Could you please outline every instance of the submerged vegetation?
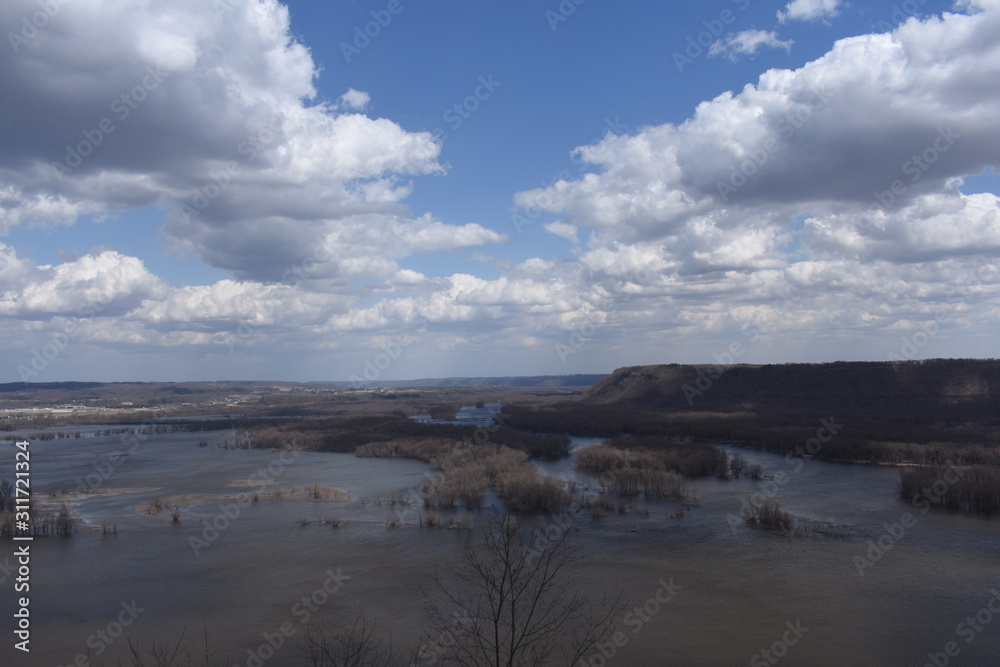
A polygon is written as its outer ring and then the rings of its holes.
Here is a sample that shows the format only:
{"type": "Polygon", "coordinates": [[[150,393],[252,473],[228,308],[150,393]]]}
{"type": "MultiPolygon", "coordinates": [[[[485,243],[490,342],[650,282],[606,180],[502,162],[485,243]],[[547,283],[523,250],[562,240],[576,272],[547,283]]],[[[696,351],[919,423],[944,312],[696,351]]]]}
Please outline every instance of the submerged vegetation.
{"type": "Polygon", "coordinates": [[[603,445],[594,445],[579,450],[576,454],[576,464],[579,468],[598,473],[604,488],[621,496],[634,496],[642,493],[646,498],[653,499],[665,498],[674,499],[684,499],[690,497],[683,478],[671,464],[672,458],[663,452],[641,450],[631,451],[603,445]]]}
{"type": "Polygon", "coordinates": [[[965,468],[935,466],[922,468],[911,468],[901,471],[898,490],[901,497],[919,507],[935,507],[979,513],[1000,514],[1000,469],[986,466],[972,466],[965,468]]]}
{"type": "Polygon", "coordinates": [[[433,443],[465,443],[501,445],[536,458],[558,458],[569,454],[570,439],[564,435],[528,433],[497,427],[485,429],[470,425],[446,424],[420,424],[402,414],[380,414],[283,420],[273,425],[240,428],[239,439],[252,448],[281,448],[291,441],[303,449],[314,451],[343,452],[354,452],[361,448],[368,456],[412,458],[427,461],[435,454],[433,443]]]}
{"type": "Polygon", "coordinates": [[[792,526],[792,515],[782,510],[777,502],[772,500],[768,500],[758,505],[747,502],[742,511],[742,518],[747,525],[753,528],[765,530],[775,530],[788,531],[792,526]]]}
{"type": "Polygon", "coordinates": [[[42,507],[35,503],[33,497],[27,506],[17,504],[15,498],[15,485],[9,480],[3,479],[0,483],[0,536],[12,536],[16,535],[42,537],[71,536],[77,527],[77,522],[66,505],[57,508],[42,507]],[[23,524],[16,520],[18,511],[23,511],[27,509],[30,518],[23,524]]]}
{"type": "Polygon", "coordinates": [[[683,442],[661,437],[637,436],[625,436],[612,439],[603,452],[598,449],[592,453],[584,454],[584,463],[578,456],[586,450],[577,451],[577,466],[599,472],[623,466],[667,470],[674,472],[684,477],[693,478],[714,475],[724,477],[727,463],[727,455],[719,449],[706,444],[683,442]],[[590,456],[599,457],[592,462],[590,456]]]}
{"type": "Polygon", "coordinates": [[[532,466],[528,465],[528,455],[523,451],[492,442],[477,444],[471,440],[464,442],[427,438],[427,439],[374,443],[359,447],[356,451],[357,456],[402,457],[424,461],[441,474],[426,480],[421,488],[424,504],[432,508],[450,508],[458,504],[474,509],[481,507],[487,487],[495,488],[499,496],[505,499],[512,510],[522,512],[542,511],[549,512],[560,511],[571,499],[558,482],[540,473],[532,466]]]}

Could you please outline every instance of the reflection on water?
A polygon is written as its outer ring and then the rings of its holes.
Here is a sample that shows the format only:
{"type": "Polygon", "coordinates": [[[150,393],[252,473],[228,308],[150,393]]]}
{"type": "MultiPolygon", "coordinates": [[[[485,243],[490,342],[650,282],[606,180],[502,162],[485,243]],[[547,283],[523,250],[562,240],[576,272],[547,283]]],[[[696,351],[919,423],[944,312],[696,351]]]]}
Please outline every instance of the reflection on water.
{"type": "MultiPolygon", "coordinates": [[[[18,656],[7,639],[0,648],[0,665],[67,665],[89,650],[99,661],[122,655],[124,640],[104,642],[128,604],[139,610],[127,630],[130,637],[167,638],[199,632],[203,622],[232,664],[245,664],[247,653],[285,620],[301,634],[308,621],[349,622],[360,607],[402,646],[412,646],[423,618],[422,591],[432,573],[453,558],[464,531],[419,527],[417,510],[389,504],[391,492],[416,489],[428,469],[420,462],[362,458],[341,454],[302,453],[283,465],[279,452],[214,448],[231,433],[154,434],[118,463],[97,488],[119,491],[86,497],[75,508],[91,528],[66,539],[38,539],[32,544],[32,654],[18,656]],[[271,482],[266,489],[326,487],[346,494],[347,502],[321,502],[308,498],[237,502],[247,480],[271,482]],[[167,513],[149,519],[134,509],[153,498],[188,497],[178,524],[167,513]],[[337,593],[318,605],[312,594],[337,572],[346,577],[337,593]],[[200,549],[191,546],[213,522],[217,535],[200,549]],[[117,524],[117,535],[102,534],[101,524],[117,524]],[[403,519],[401,528],[385,526],[394,515],[403,519]]],[[[1000,521],[938,512],[922,514],[894,497],[895,469],[799,460],[722,446],[789,478],[781,485],[707,479],[690,482],[701,504],[675,520],[673,501],[649,501],[650,514],[613,513],[594,521],[586,511],[576,518],[579,540],[591,554],[577,579],[582,586],[623,591],[630,606],[619,619],[620,640],[607,664],[636,665],[922,665],[954,641],[959,652],[948,665],[995,665],[1000,654],[1000,618],[974,632],[959,624],[985,607],[1000,582],[1000,521]],[[849,538],[780,537],[749,530],[732,520],[753,493],[767,493],[795,516],[849,525],[849,538]],[[908,509],[917,522],[890,540],[883,537],[908,509]],[[880,538],[890,546],[859,573],[858,562],[880,538]],[[651,604],[663,582],[672,581],[679,589],[666,604],[651,604]]],[[[32,444],[32,474],[35,493],[76,488],[121,446],[119,437],[54,440],[32,444]]],[[[566,460],[537,463],[544,472],[596,489],[597,479],[566,460]]],[[[14,609],[13,577],[8,575],[0,588],[2,609],[14,609]]],[[[4,444],[0,453],[0,477],[12,477],[14,452],[4,444]]],[[[297,654],[289,648],[265,663],[272,665],[297,664],[297,654]]],[[[8,541],[0,563],[14,552],[8,541]]]]}

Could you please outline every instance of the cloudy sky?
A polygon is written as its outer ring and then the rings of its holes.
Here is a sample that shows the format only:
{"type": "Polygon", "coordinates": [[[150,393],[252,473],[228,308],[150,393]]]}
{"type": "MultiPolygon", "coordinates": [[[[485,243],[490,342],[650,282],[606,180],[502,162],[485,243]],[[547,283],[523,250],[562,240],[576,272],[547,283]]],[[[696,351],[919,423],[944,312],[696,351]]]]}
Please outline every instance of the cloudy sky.
{"type": "Polygon", "coordinates": [[[693,3],[554,0],[547,2],[231,0],[5,0],[0,13],[0,351],[0,381],[261,379],[330,380],[606,372],[623,365],[678,362],[760,362],[1000,357],[1000,0],[795,1],[721,0],[693,3]]]}

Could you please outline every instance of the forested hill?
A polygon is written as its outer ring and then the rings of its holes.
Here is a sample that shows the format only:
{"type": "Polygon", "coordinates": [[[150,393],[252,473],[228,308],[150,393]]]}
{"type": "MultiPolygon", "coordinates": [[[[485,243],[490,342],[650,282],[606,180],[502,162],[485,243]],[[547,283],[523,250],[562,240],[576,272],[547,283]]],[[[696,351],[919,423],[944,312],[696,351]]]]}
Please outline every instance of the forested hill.
{"type": "Polygon", "coordinates": [[[661,365],[620,368],[596,384],[581,398],[582,402],[672,411],[749,411],[769,413],[800,412],[885,412],[897,415],[925,411],[938,415],[997,415],[1000,407],[1000,360],[936,359],[916,362],[841,362],[818,364],[739,365],[661,365]]]}

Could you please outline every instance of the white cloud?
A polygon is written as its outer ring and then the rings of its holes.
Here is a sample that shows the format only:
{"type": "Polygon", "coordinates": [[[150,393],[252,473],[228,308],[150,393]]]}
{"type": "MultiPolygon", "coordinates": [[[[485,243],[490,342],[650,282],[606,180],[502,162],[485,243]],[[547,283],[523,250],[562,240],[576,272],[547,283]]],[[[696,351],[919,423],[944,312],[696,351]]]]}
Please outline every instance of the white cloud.
{"type": "Polygon", "coordinates": [[[785,10],[777,13],[778,18],[782,23],[795,20],[810,21],[825,18],[830,18],[837,15],[841,0],[793,0],[785,6],[785,10]]]}
{"type": "Polygon", "coordinates": [[[775,31],[752,30],[746,30],[740,32],[727,35],[725,39],[721,39],[712,44],[709,51],[709,56],[724,56],[733,61],[738,61],[742,55],[755,55],[760,48],[782,48],[789,51],[794,42],[790,40],[780,40],[775,31]]]}
{"type": "Polygon", "coordinates": [[[79,216],[100,210],[100,206],[93,203],[82,201],[73,202],[62,196],[43,193],[29,194],[12,185],[4,185],[0,182],[0,235],[5,235],[14,227],[26,222],[37,226],[72,225],[79,216]]]}
{"type": "Polygon", "coordinates": [[[962,11],[967,13],[971,13],[988,9],[995,9],[1000,8],[1000,0],[957,0],[955,4],[957,10],[962,11]]]}
{"type": "MultiPolygon", "coordinates": [[[[456,226],[413,219],[401,201],[412,192],[412,176],[444,172],[437,160],[441,147],[428,132],[410,132],[391,120],[361,114],[370,102],[369,94],[350,88],[335,105],[313,104],[317,71],[308,49],[290,36],[288,9],[274,0],[215,6],[194,0],[163,4],[103,2],[66,4],[59,12],[59,29],[43,30],[16,57],[0,60],[0,115],[24,131],[0,136],[0,231],[19,224],[70,224],[80,215],[156,204],[166,211],[166,231],[173,244],[240,279],[274,280],[313,258],[316,245],[356,235],[361,219],[370,236],[393,236],[391,260],[437,247],[500,242],[504,238],[477,225],[456,226]],[[425,238],[428,233],[448,241],[436,243],[425,238]]],[[[326,265],[305,278],[338,273],[337,261],[362,261],[374,248],[369,244],[337,246],[326,265]]],[[[29,0],[15,0],[0,7],[0,24],[15,21],[38,8],[29,0]]],[[[390,260],[381,264],[392,276],[398,270],[390,260]]]]}
{"type": "Polygon", "coordinates": [[[547,223],[545,226],[546,231],[566,239],[574,244],[578,243],[578,230],[576,226],[557,221],[555,222],[547,223]]]}
{"type": "MultiPolygon", "coordinates": [[[[919,325],[946,312],[948,329],[925,356],[944,355],[967,330],[988,339],[1000,320],[1000,268],[989,269],[988,258],[1000,254],[1000,200],[992,194],[962,194],[961,178],[999,164],[1000,6],[993,0],[969,2],[970,13],[907,22],[893,33],[841,39],[825,56],[794,70],[769,70],[755,83],[699,104],[688,120],[612,134],[575,152],[594,171],[515,195],[517,206],[537,205],[552,216],[543,229],[574,244],[569,257],[528,257],[520,248],[489,259],[482,276],[467,268],[422,273],[407,258],[509,242],[508,237],[473,221],[454,225],[430,214],[414,215],[404,204],[418,175],[444,172],[433,136],[361,113],[371,104],[367,94],[351,90],[331,106],[313,104],[316,70],[307,49],[290,38],[286,10],[273,1],[243,3],[221,18],[200,1],[182,0],[166,5],[70,3],[63,8],[64,31],[42,31],[15,60],[0,61],[0,113],[25,131],[0,135],[0,232],[17,225],[66,225],[83,215],[156,204],[166,211],[165,230],[173,244],[233,276],[206,286],[171,287],[152,274],[139,258],[104,249],[52,266],[39,266],[0,243],[0,346],[25,360],[68,322],[75,322],[73,344],[56,363],[87,360],[93,350],[125,351],[130,361],[146,351],[166,369],[246,376],[346,378],[363,370],[364,354],[404,331],[417,340],[388,375],[447,374],[465,366],[480,372],[545,372],[560,362],[553,348],[587,325],[584,352],[567,358],[566,373],[661,361],[708,361],[738,339],[751,349],[740,361],[836,358],[881,358],[919,325]],[[107,115],[116,126],[78,167],[60,179],[49,166],[107,115]],[[111,111],[111,102],[149,76],[149,66],[163,79],[125,119],[111,111]],[[751,346],[745,327],[760,333],[751,346]]],[[[717,54],[750,55],[765,47],[788,47],[772,32],[750,31],[727,37],[717,54]]],[[[830,14],[838,4],[792,2],[787,20],[830,14]]],[[[0,7],[0,17],[19,16],[35,5],[19,0],[0,7]]]]}
{"type": "Polygon", "coordinates": [[[16,294],[22,286],[37,278],[37,273],[33,264],[29,261],[18,257],[16,251],[5,244],[0,243],[0,293],[6,294],[11,293],[16,294]]]}
{"type": "Polygon", "coordinates": [[[950,257],[1000,253],[1000,198],[988,193],[969,195],[952,192],[923,195],[907,206],[888,210],[874,209],[868,212],[854,211],[808,219],[804,224],[803,239],[815,253],[836,256],[854,256],[867,261],[882,260],[902,263],[915,262],[942,261],[950,257]]]}
{"type": "Polygon", "coordinates": [[[340,99],[341,104],[351,110],[356,111],[364,111],[372,99],[367,92],[358,91],[350,87],[347,92],[342,95],[340,99]]]}
{"type": "MultiPolygon", "coordinates": [[[[101,313],[105,316],[122,315],[138,305],[143,299],[160,297],[165,293],[165,287],[160,280],[150,273],[139,259],[111,251],[106,251],[96,255],[89,255],[55,266],[39,266],[34,268],[31,282],[6,290],[0,297],[0,315],[31,319],[47,318],[54,315],[85,316],[101,313]]],[[[8,254],[5,265],[15,261],[8,254]]],[[[20,262],[22,268],[27,268],[24,262],[20,262]]]]}
{"type": "MultiPolygon", "coordinates": [[[[754,86],[701,103],[687,122],[644,127],[630,135],[610,135],[575,152],[597,172],[515,195],[515,203],[563,216],[547,230],[591,229],[588,245],[579,258],[596,290],[618,295],[617,321],[641,347],[645,328],[661,326],[661,340],[679,355],[700,353],[690,340],[721,335],[720,349],[749,322],[762,329],[762,346],[778,344],[777,359],[816,359],[823,344],[841,357],[886,359],[911,329],[938,316],[946,316],[953,340],[962,327],[984,334],[1000,314],[1000,268],[992,258],[1000,256],[1000,200],[992,194],[963,195],[960,178],[1000,163],[1000,141],[988,119],[1000,116],[1000,90],[988,83],[1000,74],[1000,6],[978,13],[910,21],[891,34],[841,39],[827,55],[798,69],[767,71],[754,86]],[[969,297],[956,303],[955,291],[969,297]]],[[[928,355],[965,354],[938,341],[928,355]]]]}
{"type": "Polygon", "coordinates": [[[786,226],[799,217],[821,218],[855,211],[855,215],[879,205],[876,193],[895,210],[929,194],[953,191],[953,180],[1000,162],[1000,139],[990,118],[1000,117],[1000,90],[990,83],[1000,75],[1000,10],[970,15],[951,14],[939,19],[909,22],[892,34],[863,36],[838,41],[829,54],[796,70],[770,70],[738,93],[726,93],[699,105],[693,117],[680,125],[666,124],[642,128],[633,135],[610,135],[598,143],[576,149],[581,158],[601,171],[573,180],[561,180],[547,188],[518,193],[514,202],[523,207],[534,203],[547,212],[565,215],[563,223],[597,230],[591,244],[664,240],[663,250],[672,258],[719,256],[714,251],[728,243],[714,230],[743,230],[748,239],[778,238],[772,234],[760,234],[761,228],[786,226]],[[896,180],[898,195],[890,194],[896,180]]]}

